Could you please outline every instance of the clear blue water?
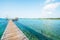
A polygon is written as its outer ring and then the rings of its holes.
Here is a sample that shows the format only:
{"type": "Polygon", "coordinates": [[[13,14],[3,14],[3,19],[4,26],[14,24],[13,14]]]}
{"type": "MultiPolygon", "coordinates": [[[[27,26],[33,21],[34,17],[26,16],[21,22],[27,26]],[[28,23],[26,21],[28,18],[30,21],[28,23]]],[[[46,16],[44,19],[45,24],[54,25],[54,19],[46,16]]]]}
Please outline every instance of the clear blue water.
{"type": "MultiPolygon", "coordinates": [[[[45,20],[33,19],[19,19],[17,22],[31,29],[32,29],[37,32],[41,34],[50,38],[54,40],[60,40],[60,20],[45,20]]],[[[20,29],[22,27],[21,25],[20,29]]],[[[39,36],[40,36],[40,35],[39,34],[39,36]]]]}
{"type": "Polygon", "coordinates": [[[33,29],[32,29],[28,26],[21,23],[17,21],[15,21],[15,23],[18,27],[18,28],[22,30],[22,31],[29,39],[30,40],[53,40],[45,36],[33,29]]]}
{"type": "Polygon", "coordinates": [[[3,33],[7,25],[8,21],[8,20],[0,18],[0,40],[1,38],[3,33]]]}

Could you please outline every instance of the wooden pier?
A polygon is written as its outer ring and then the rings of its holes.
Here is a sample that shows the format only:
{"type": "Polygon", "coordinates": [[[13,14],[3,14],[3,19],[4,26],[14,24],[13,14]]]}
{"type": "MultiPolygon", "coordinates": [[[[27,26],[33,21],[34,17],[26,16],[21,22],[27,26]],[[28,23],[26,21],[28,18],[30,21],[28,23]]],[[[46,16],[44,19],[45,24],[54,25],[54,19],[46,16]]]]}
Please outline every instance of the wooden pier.
{"type": "Polygon", "coordinates": [[[12,20],[9,20],[8,24],[2,36],[1,40],[29,40],[19,28],[14,24],[12,20]]]}

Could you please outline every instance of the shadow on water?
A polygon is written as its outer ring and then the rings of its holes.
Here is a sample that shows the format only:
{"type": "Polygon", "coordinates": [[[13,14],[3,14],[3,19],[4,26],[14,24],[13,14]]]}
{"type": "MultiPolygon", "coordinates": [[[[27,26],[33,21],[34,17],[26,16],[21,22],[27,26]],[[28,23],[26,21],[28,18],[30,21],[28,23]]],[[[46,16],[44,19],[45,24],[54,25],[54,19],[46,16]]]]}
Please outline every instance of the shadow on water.
{"type": "MultiPolygon", "coordinates": [[[[47,37],[40,33],[39,33],[32,29],[16,21],[15,20],[15,24],[19,27],[18,28],[22,30],[24,34],[27,30],[30,34],[28,35],[31,37],[33,37],[29,35],[31,34],[37,37],[38,39],[39,40],[52,40],[52,39],[47,37]]],[[[31,38],[28,39],[31,40],[31,38]]],[[[28,37],[28,36],[27,35],[27,37],[28,37]]]]}

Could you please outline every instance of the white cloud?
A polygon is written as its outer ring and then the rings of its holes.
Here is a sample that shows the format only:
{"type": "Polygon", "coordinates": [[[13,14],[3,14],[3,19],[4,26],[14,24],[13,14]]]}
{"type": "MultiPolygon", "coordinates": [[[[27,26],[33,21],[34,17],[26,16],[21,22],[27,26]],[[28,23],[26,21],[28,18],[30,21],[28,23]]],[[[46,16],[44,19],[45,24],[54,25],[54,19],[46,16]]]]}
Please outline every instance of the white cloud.
{"type": "Polygon", "coordinates": [[[53,4],[48,4],[43,7],[41,17],[53,17],[53,15],[56,15],[54,13],[56,9],[60,4],[60,3],[51,3],[53,4]]]}
{"type": "Polygon", "coordinates": [[[43,7],[43,10],[53,10],[60,5],[60,3],[51,3],[53,4],[48,4],[43,7]]]}

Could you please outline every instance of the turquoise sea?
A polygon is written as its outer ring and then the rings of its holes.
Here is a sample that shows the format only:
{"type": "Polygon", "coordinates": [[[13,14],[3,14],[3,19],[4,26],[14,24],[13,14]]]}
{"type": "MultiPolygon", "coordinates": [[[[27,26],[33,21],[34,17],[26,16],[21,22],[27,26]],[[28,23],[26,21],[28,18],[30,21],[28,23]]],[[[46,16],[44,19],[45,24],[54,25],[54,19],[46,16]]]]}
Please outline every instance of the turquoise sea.
{"type": "Polygon", "coordinates": [[[8,20],[1,18],[0,19],[0,40],[1,38],[3,33],[8,23],[8,20]]]}
{"type": "MultiPolygon", "coordinates": [[[[60,20],[49,20],[45,19],[47,20],[41,19],[33,19],[25,18],[22,18],[18,19],[18,21],[14,21],[14,22],[18,27],[29,39],[30,40],[60,40],[60,20]]],[[[8,20],[4,19],[0,19],[0,39],[8,23],[8,20]]]]}

